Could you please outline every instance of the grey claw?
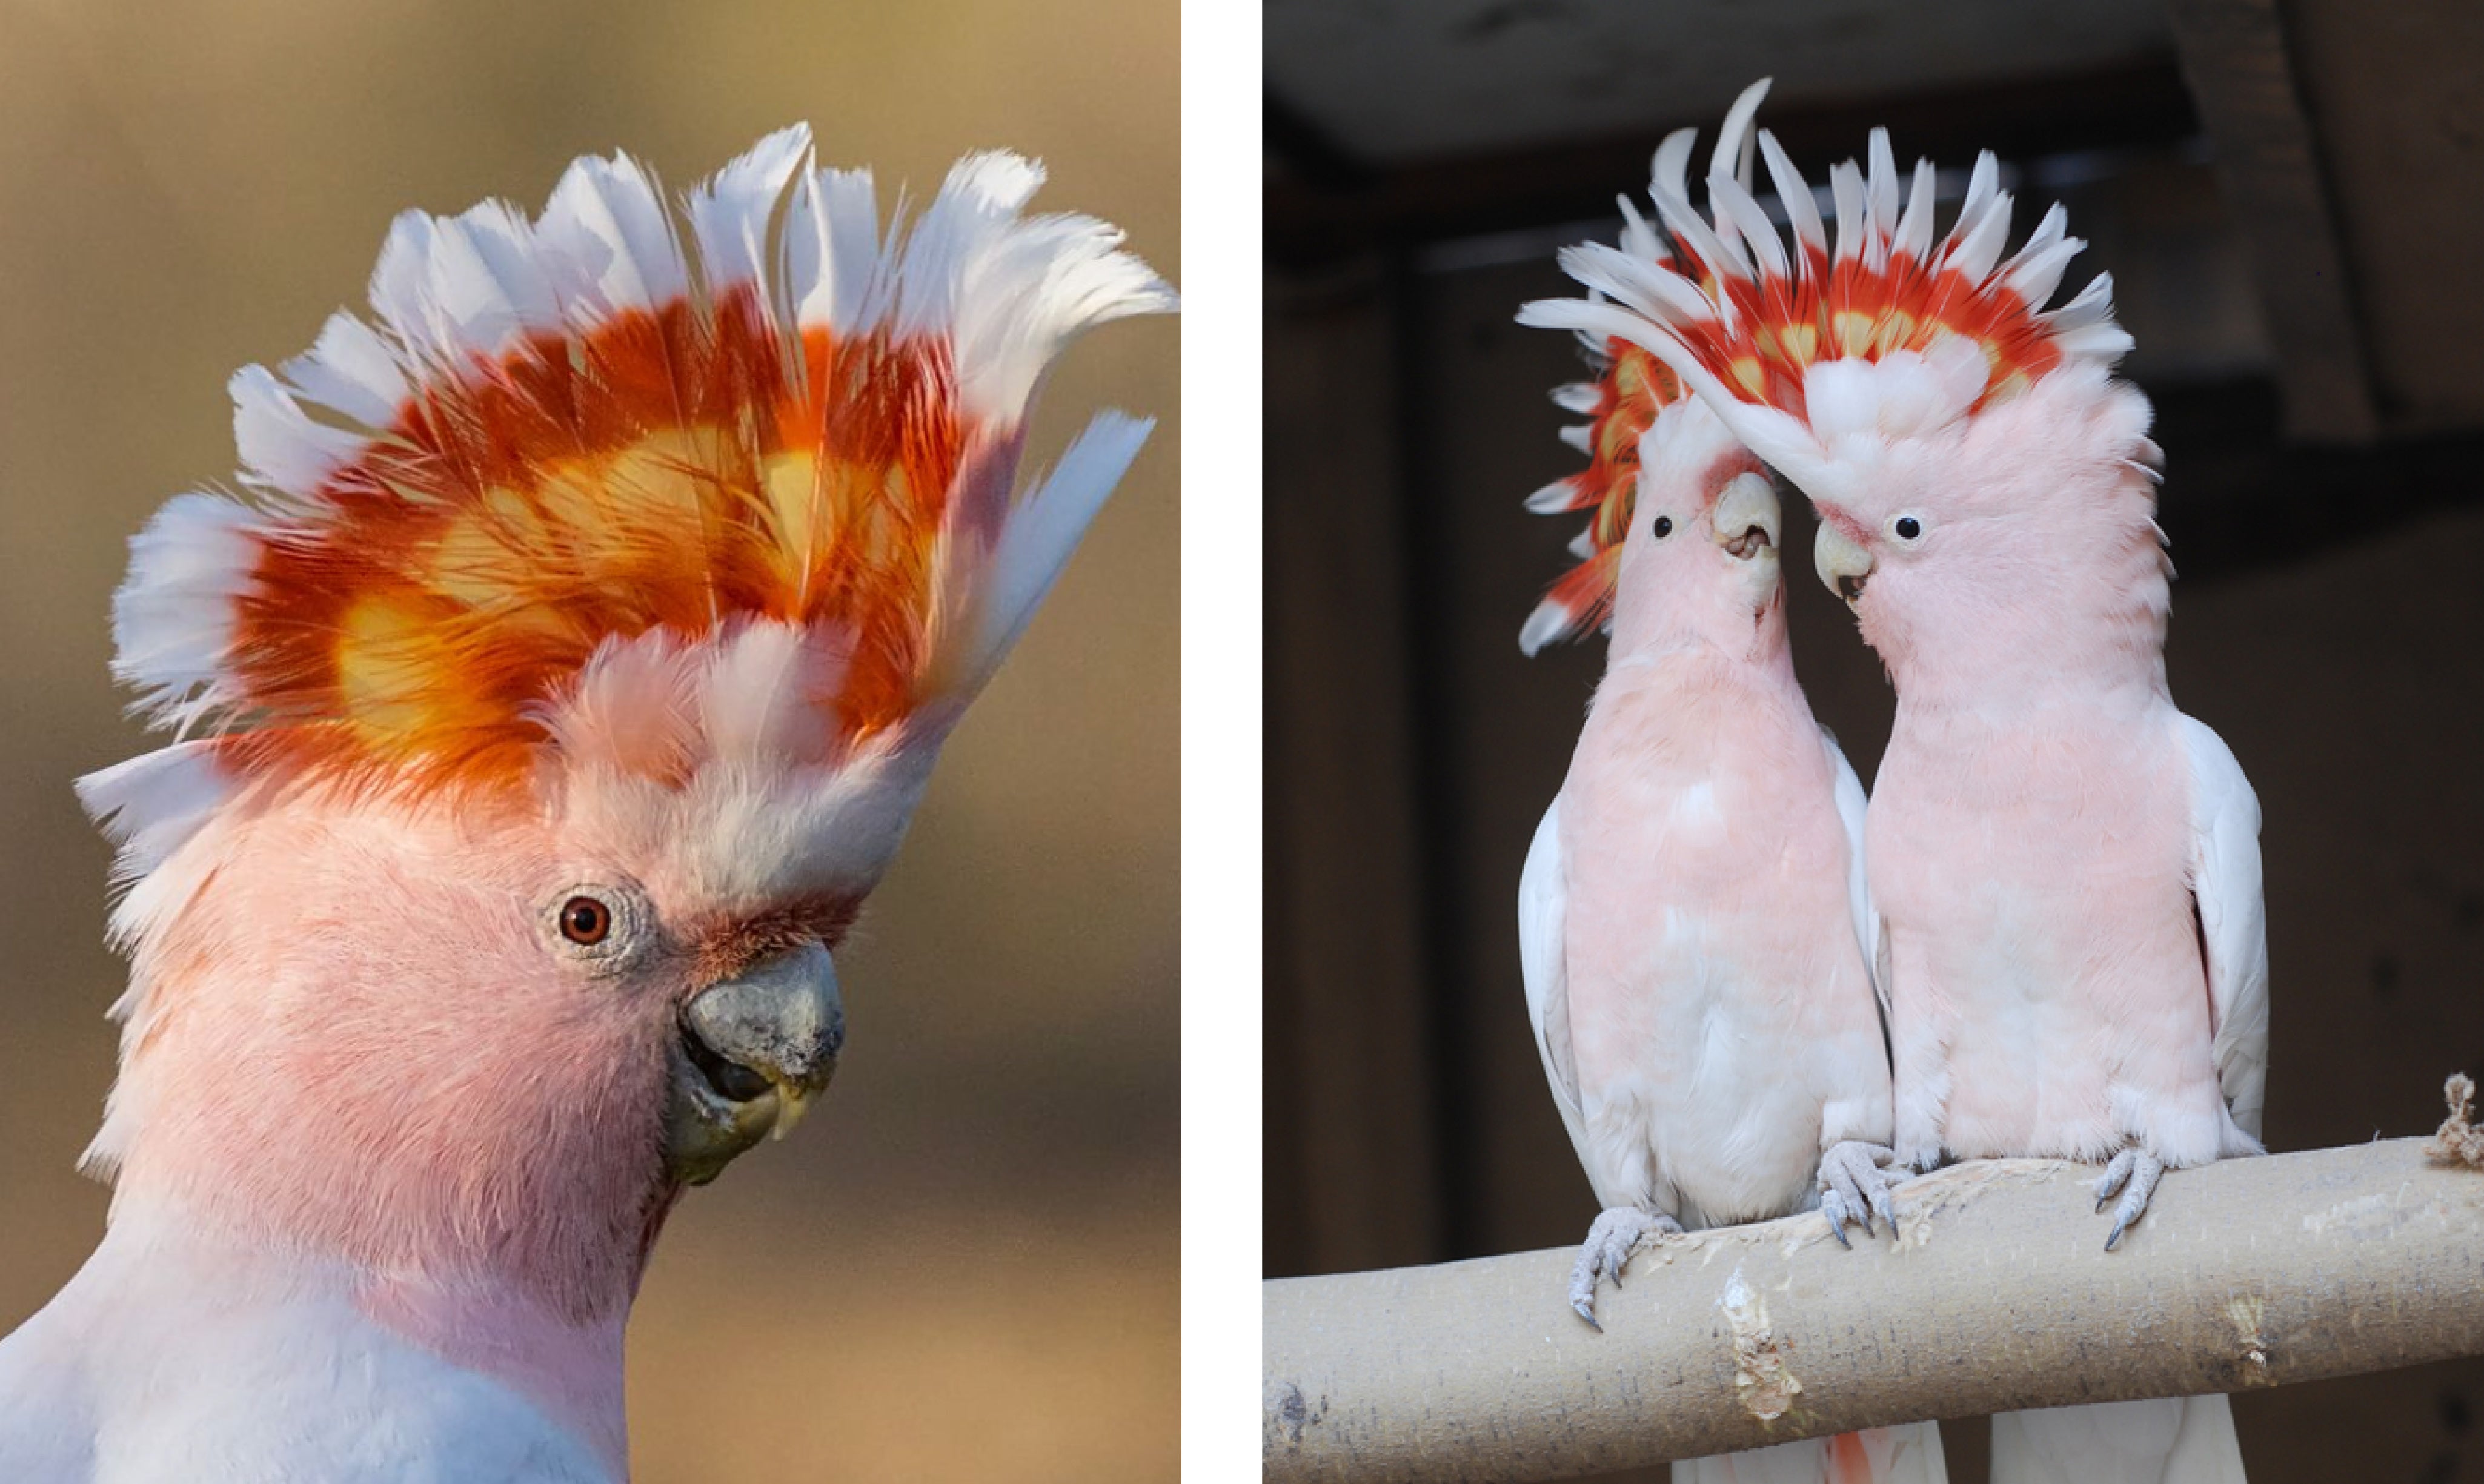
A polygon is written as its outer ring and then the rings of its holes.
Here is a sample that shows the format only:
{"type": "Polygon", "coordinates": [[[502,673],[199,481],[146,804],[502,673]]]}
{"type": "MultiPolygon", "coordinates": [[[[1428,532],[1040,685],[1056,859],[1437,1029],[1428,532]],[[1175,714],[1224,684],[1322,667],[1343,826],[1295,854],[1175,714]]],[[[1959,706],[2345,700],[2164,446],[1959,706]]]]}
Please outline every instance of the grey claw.
{"type": "Polygon", "coordinates": [[[2097,1199],[2095,1212],[2101,1213],[2106,1205],[2129,1178],[2137,1163],[2137,1150],[2126,1147],[2115,1155],[2102,1173],[2095,1186],[2097,1199]]]}
{"type": "Polygon", "coordinates": [[[1621,1206],[1600,1213],[1575,1261],[1569,1291],[1570,1305],[1583,1321],[1602,1334],[1602,1326],[1593,1313],[1596,1291],[1601,1282],[1609,1279],[1617,1290],[1622,1286],[1621,1273],[1634,1253],[1651,1236],[1680,1232],[1679,1224],[1663,1212],[1621,1206]]]}
{"type": "Polygon", "coordinates": [[[1855,1142],[1843,1142],[1823,1151],[1821,1167],[1821,1207],[1841,1246],[1851,1249],[1844,1228],[1850,1222],[1860,1228],[1868,1237],[1877,1236],[1875,1214],[1896,1233],[1897,1224],[1888,1191],[1889,1175],[1886,1164],[1893,1156],[1887,1147],[1855,1142]]]}
{"type": "Polygon", "coordinates": [[[2127,1229],[2143,1216],[2165,1169],[2161,1160],[2145,1149],[2134,1147],[2120,1151],[2108,1165],[2097,1184],[2098,1198],[2096,1211],[2100,1213],[2118,1191],[2122,1196],[2116,1212],[2117,1219],[2105,1245],[2105,1251],[2113,1252],[2127,1229]]]}

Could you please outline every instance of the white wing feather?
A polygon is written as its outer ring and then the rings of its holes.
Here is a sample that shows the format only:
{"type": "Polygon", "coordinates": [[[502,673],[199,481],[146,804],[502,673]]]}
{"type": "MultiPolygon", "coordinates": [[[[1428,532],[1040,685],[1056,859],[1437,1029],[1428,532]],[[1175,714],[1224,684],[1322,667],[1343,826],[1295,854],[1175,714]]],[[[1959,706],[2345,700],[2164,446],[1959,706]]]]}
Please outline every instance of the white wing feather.
{"type": "Polygon", "coordinates": [[[1588,1161],[1568,1005],[1566,964],[1566,879],[1559,827],[1560,798],[1556,796],[1536,830],[1522,874],[1519,897],[1519,920],[1522,973],[1530,1021],[1555,1102],[1582,1166],[1588,1161]]]}
{"type": "Polygon", "coordinates": [[[1828,727],[1820,726],[1822,740],[1834,778],[1834,798],[1850,845],[1850,902],[1856,934],[1879,1007],[1885,1033],[1890,1021],[1890,988],[1883,950],[1883,924],[1870,895],[1864,849],[1867,795],[1858,777],[1828,727]]]}
{"type": "Polygon", "coordinates": [[[2255,1142],[2260,1135],[2268,1055],[2269,976],[2259,839],[2260,814],[2255,796],[2232,753],[2211,729],[2186,715],[2180,718],[2192,777],[2192,882],[2204,946],[2213,1032],[2213,1053],[2224,1097],[2235,1123],[2255,1142]]]}

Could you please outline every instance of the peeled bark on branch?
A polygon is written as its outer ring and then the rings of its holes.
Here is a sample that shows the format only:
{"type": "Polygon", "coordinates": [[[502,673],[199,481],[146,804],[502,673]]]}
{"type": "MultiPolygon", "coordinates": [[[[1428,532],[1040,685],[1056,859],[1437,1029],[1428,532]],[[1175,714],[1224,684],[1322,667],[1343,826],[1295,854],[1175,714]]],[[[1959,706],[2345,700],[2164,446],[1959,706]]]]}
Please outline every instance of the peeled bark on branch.
{"type": "Polygon", "coordinates": [[[2434,1141],[2410,1139],[2173,1171],[2115,1253],[2102,1251],[2110,1218],[2093,1214],[2094,1167],[2042,1159],[1963,1164],[1899,1187],[1900,1232],[1839,1249],[1819,1214],[1665,1239],[1634,1256],[1621,1289],[1601,1292],[1599,1336],[1565,1306],[1571,1251],[1263,1283],[1263,1460],[1267,1481],[1532,1481],[1732,1451],[1868,1426],[2090,1402],[2248,1390],[2484,1354],[2484,1174],[2427,1157],[2434,1141]]]}

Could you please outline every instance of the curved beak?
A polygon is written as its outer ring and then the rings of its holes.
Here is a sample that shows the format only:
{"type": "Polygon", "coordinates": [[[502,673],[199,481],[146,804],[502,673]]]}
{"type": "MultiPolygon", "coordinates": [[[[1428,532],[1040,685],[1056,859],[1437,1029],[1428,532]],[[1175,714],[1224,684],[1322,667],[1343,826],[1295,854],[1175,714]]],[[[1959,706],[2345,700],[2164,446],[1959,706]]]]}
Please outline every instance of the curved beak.
{"type": "Polygon", "coordinates": [[[1756,556],[1761,550],[1777,548],[1781,527],[1781,505],[1768,478],[1752,471],[1738,474],[1720,493],[1712,509],[1713,538],[1737,558],[1747,560],[1756,556]]]}
{"type": "Polygon", "coordinates": [[[1840,530],[1824,518],[1819,526],[1815,545],[1815,567],[1823,584],[1850,606],[1859,599],[1875,564],[1870,553],[1840,530]]]}
{"type": "Polygon", "coordinates": [[[686,1184],[705,1184],[740,1154],[772,1132],[779,1139],[792,1130],[833,1075],[845,1035],[841,997],[831,956],[816,942],[767,959],[698,993],[684,1010],[672,1059],[665,1144],[666,1166],[686,1184]]]}

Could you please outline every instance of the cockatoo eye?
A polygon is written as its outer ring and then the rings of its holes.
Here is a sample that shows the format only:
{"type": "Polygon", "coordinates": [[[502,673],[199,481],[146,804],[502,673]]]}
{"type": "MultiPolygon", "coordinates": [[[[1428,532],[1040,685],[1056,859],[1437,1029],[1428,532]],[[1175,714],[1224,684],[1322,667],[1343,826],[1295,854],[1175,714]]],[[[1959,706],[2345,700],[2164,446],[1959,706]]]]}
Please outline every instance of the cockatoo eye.
{"type": "Polygon", "coordinates": [[[593,946],[604,941],[611,930],[613,917],[610,907],[592,896],[579,895],[568,898],[559,914],[559,925],[562,935],[570,942],[582,946],[593,946]]]}
{"type": "Polygon", "coordinates": [[[589,878],[569,884],[543,899],[541,922],[545,944],[554,955],[597,974],[618,972],[640,960],[655,942],[657,916],[636,890],[615,882],[589,878]]]}
{"type": "Polygon", "coordinates": [[[1912,544],[1922,536],[1924,528],[1921,519],[1912,515],[1901,515],[1894,518],[1890,524],[1889,530],[1896,541],[1912,544]]]}
{"type": "Polygon", "coordinates": [[[1666,538],[1671,532],[1673,524],[1668,516],[1659,515],[1652,526],[1653,535],[1659,539],[1666,538]]]}

